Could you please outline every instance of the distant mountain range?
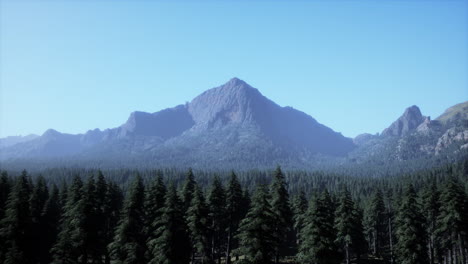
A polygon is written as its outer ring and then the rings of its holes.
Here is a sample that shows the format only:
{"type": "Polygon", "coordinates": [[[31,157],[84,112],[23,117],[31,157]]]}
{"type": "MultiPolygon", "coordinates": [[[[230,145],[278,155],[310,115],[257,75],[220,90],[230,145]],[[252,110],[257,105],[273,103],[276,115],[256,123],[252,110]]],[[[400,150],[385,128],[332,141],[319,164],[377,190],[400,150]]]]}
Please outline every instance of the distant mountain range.
{"type": "Polygon", "coordinates": [[[269,167],[281,164],[286,167],[297,168],[319,168],[326,166],[365,164],[380,159],[400,161],[434,157],[441,155],[455,156],[468,150],[468,102],[453,106],[435,120],[423,116],[417,106],[412,106],[406,109],[403,115],[379,135],[362,134],[353,139],[345,137],[300,111],[290,107],[282,107],[265,97],[256,89],[239,79],[233,78],[224,85],[208,90],[195,98],[189,103],[153,113],[139,112],[132,112],[126,123],[118,127],[102,131],[98,129],[75,135],[61,133],[52,129],[47,130],[42,136],[11,137],[0,139],[0,160],[3,168],[11,165],[29,163],[68,166],[137,167],[177,166],[211,168],[248,168],[269,167]]]}

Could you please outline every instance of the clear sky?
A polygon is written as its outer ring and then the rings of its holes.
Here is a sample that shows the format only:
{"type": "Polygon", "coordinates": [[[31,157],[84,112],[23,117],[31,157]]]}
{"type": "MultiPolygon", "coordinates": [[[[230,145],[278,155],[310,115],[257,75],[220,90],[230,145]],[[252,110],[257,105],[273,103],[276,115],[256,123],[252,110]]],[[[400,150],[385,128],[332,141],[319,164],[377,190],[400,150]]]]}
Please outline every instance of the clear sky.
{"type": "Polygon", "coordinates": [[[418,1],[414,0],[388,1],[108,1],[15,1],[1,0],[0,49],[0,137],[33,133],[40,134],[49,128],[68,133],[82,133],[95,128],[113,128],[123,123],[134,110],[153,112],[189,101],[205,90],[223,84],[234,76],[244,80],[281,106],[291,106],[312,116],[322,123],[350,137],[366,132],[373,133],[380,132],[412,105],[418,105],[424,114],[435,118],[449,106],[468,100],[468,1],[418,1]]]}

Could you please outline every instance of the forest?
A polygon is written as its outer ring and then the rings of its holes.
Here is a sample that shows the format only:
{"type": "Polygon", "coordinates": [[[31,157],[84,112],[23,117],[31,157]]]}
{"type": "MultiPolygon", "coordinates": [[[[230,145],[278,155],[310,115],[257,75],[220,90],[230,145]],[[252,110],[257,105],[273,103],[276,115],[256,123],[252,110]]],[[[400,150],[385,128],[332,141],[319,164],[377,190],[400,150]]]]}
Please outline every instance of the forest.
{"type": "Polygon", "coordinates": [[[51,169],[37,173],[2,171],[0,179],[0,264],[58,263],[129,264],[153,263],[163,264],[206,263],[254,263],[263,264],[272,263],[337,264],[341,263],[468,264],[468,160],[457,163],[398,176],[380,177],[360,177],[322,172],[284,171],[279,167],[271,171],[236,171],[215,172],[171,169],[136,171],[126,170],[110,171],[75,169],[51,169]]]}

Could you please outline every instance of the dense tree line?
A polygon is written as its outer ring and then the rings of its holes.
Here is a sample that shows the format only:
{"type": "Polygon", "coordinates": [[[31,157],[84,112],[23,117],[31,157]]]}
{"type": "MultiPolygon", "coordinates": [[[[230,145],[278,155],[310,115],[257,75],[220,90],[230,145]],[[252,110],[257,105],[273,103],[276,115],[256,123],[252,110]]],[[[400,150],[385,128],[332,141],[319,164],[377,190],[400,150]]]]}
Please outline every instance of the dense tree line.
{"type": "Polygon", "coordinates": [[[208,172],[186,171],[182,177],[173,177],[170,171],[133,171],[131,175],[109,175],[98,170],[69,176],[70,170],[61,177],[30,176],[25,170],[19,176],[2,172],[0,179],[0,263],[168,263],[308,263],[312,264],[341,263],[427,263],[468,264],[468,161],[460,163],[402,176],[383,179],[349,177],[332,174],[300,172],[283,172],[279,167],[272,172],[256,171],[213,175],[208,172]]]}

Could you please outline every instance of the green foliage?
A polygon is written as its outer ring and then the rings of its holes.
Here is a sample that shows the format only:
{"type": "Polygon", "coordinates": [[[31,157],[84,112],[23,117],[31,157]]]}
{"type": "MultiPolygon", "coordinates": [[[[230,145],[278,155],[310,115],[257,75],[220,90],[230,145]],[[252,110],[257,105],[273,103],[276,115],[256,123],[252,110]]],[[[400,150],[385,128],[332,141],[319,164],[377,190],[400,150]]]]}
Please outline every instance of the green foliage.
{"type": "Polygon", "coordinates": [[[109,249],[113,263],[132,264],[145,263],[145,257],[146,241],[144,233],[145,222],[144,201],[144,186],[141,178],[138,174],[133,182],[128,195],[125,200],[123,211],[117,227],[116,228],[113,242],[109,245],[109,249]]]}
{"type": "Polygon", "coordinates": [[[263,185],[259,185],[252,198],[251,206],[246,216],[242,221],[239,228],[239,233],[238,237],[240,242],[240,247],[237,254],[244,255],[247,263],[262,264],[271,263],[272,258],[274,257],[275,249],[275,239],[273,226],[274,222],[274,216],[269,202],[270,198],[267,188],[263,185]]]}
{"type": "Polygon", "coordinates": [[[32,224],[29,200],[31,193],[31,188],[28,177],[27,172],[23,171],[20,177],[17,178],[14,186],[9,196],[6,206],[5,215],[0,224],[0,239],[3,243],[0,256],[2,263],[8,264],[25,263],[32,263],[31,252],[32,243],[31,238],[31,224],[32,224]]]}
{"type": "Polygon", "coordinates": [[[320,263],[327,264],[340,263],[340,258],[337,254],[338,250],[335,241],[337,238],[336,231],[334,227],[334,207],[330,195],[326,190],[319,197],[315,197],[310,203],[305,220],[304,227],[301,231],[301,242],[299,246],[299,250],[297,256],[299,263],[310,264],[320,263]]]}
{"type": "Polygon", "coordinates": [[[406,190],[398,212],[396,223],[397,223],[396,235],[398,239],[396,245],[396,254],[398,259],[398,263],[405,264],[423,264],[428,262],[426,243],[426,236],[424,228],[424,218],[420,211],[420,207],[417,201],[417,196],[413,186],[409,185],[406,190]]]}
{"type": "Polygon", "coordinates": [[[196,187],[190,206],[187,212],[187,222],[190,240],[192,247],[191,261],[193,262],[196,256],[203,262],[207,262],[210,258],[210,247],[208,223],[208,207],[206,204],[204,195],[200,188],[196,187]]]}
{"type": "Polygon", "coordinates": [[[184,218],[183,204],[178,198],[175,187],[171,184],[166,195],[165,205],[163,209],[162,208],[163,213],[157,224],[158,228],[156,231],[155,238],[148,242],[148,247],[151,253],[151,258],[148,263],[157,264],[179,264],[188,263],[190,258],[190,246],[189,237],[186,231],[187,227],[184,218]]]}

